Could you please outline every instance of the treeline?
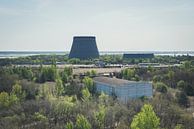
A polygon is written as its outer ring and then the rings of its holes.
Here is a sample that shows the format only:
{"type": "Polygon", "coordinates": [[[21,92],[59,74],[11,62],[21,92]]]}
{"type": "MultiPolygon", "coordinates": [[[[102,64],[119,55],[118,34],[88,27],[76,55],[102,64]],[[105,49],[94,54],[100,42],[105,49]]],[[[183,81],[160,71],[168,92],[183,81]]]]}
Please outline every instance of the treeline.
{"type": "Polygon", "coordinates": [[[123,60],[123,59],[122,55],[101,55],[99,59],[94,59],[82,60],[75,58],[70,59],[69,60],[68,55],[34,55],[36,56],[31,56],[14,58],[10,58],[0,59],[0,66],[19,65],[42,65],[40,64],[47,65],[52,65],[54,61],[55,62],[58,64],[99,64],[102,62],[105,64],[129,64],[148,63],[153,63],[172,64],[179,64],[185,61],[192,61],[193,64],[194,62],[194,57],[192,56],[187,55],[177,56],[155,56],[154,58],[146,59],[142,58],[126,59],[123,60]]]}
{"type": "Polygon", "coordinates": [[[14,76],[17,78],[15,79],[27,79],[28,81],[32,81],[40,83],[43,83],[47,81],[56,81],[54,80],[58,77],[56,76],[60,76],[64,79],[62,80],[68,80],[65,78],[68,78],[68,75],[72,74],[73,71],[71,67],[67,68],[65,68],[63,72],[60,71],[59,73],[57,70],[56,65],[52,65],[47,67],[43,67],[41,64],[40,67],[36,68],[26,67],[16,67],[18,66],[10,67],[1,67],[0,70],[0,74],[4,76],[1,78],[2,82],[7,78],[14,76]]]}
{"type": "Polygon", "coordinates": [[[64,63],[67,59],[68,61],[68,56],[66,55],[35,55],[33,56],[22,57],[14,58],[6,58],[0,59],[0,64],[1,66],[16,65],[38,65],[42,64],[49,65],[53,64],[53,62],[60,62],[64,63]]]}

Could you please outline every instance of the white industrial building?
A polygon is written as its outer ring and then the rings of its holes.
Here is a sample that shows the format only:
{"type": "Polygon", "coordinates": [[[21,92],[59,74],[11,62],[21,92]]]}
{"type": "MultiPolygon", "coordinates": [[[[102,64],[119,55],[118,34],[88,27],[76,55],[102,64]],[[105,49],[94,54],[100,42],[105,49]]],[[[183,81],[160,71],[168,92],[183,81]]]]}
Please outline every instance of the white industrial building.
{"type": "Polygon", "coordinates": [[[105,77],[96,77],[94,78],[93,78],[96,88],[98,92],[103,92],[109,95],[113,95],[113,94],[117,96],[117,99],[125,103],[131,98],[138,98],[144,96],[148,97],[152,97],[153,93],[152,84],[151,82],[139,81],[138,82],[134,81],[130,81],[121,79],[105,77]]]}

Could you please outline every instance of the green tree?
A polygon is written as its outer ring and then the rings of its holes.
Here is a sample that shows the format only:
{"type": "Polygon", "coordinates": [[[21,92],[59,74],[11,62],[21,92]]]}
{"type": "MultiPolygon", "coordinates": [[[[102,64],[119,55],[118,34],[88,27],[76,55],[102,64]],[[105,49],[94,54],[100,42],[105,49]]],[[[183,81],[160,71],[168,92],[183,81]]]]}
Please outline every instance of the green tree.
{"type": "Polygon", "coordinates": [[[180,80],[177,84],[178,89],[181,89],[179,90],[184,91],[186,87],[186,83],[182,80],[180,80]]]}
{"type": "Polygon", "coordinates": [[[9,97],[9,106],[10,106],[14,104],[16,104],[20,101],[22,100],[19,100],[15,94],[11,94],[9,97]]]}
{"type": "Polygon", "coordinates": [[[6,70],[5,73],[1,73],[3,70],[2,71],[0,66],[0,92],[4,92],[3,91],[10,93],[14,84],[15,84],[15,82],[19,80],[19,76],[16,74],[8,74],[8,73],[6,70]]]}
{"type": "Polygon", "coordinates": [[[176,95],[178,104],[182,106],[183,106],[187,107],[189,103],[189,101],[187,96],[185,92],[177,92],[176,95]]]}
{"type": "Polygon", "coordinates": [[[55,65],[50,66],[52,67],[42,67],[41,65],[40,70],[41,74],[40,72],[39,82],[51,81],[55,81],[55,80],[57,77],[57,70],[55,65]]]}
{"type": "Polygon", "coordinates": [[[12,105],[17,103],[18,101],[18,99],[16,95],[14,94],[9,95],[7,92],[1,92],[0,95],[0,108],[7,108],[12,105]]]}
{"type": "Polygon", "coordinates": [[[73,123],[70,121],[71,122],[67,122],[65,126],[65,129],[73,129],[74,127],[73,123]]]}
{"type": "Polygon", "coordinates": [[[35,112],[33,116],[36,121],[47,121],[49,119],[47,117],[39,112],[35,112]]]}
{"type": "Polygon", "coordinates": [[[154,70],[154,69],[150,64],[147,69],[148,72],[152,73],[154,70]]]}
{"type": "Polygon", "coordinates": [[[73,70],[71,67],[65,67],[62,73],[61,72],[61,77],[64,84],[69,82],[72,78],[73,70]]]}
{"type": "Polygon", "coordinates": [[[91,70],[91,76],[96,76],[97,74],[98,73],[94,70],[91,70]]]}
{"type": "Polygon", "coordinates": [[[33,73],[31,68],[27,68],[25,67],[19,70],[22,72],[22,77],[26,79],[31,80],[33,79],[33,73]]]}
{"type": "Polygon", "coordinates": [[[68,77],[67,73],[63,72],[65,73],[62,73],[61,77],[64,84],[68,82],[69,80],[69,75],[68,77]]]}
{"type": "Polygon", "coordinates": [[[186,61],[183,63],[183,67],[186,69],[190,69],[192,66],[191,61],[186,61]]]}
{"type": "Polygon", "coordinates": [[[73,58],[69,60],[69,63],[72,64],[79,64],[80,63],[80,59],[76,58],[73,58]]]}
{"type": "Polygon", "coordinates": [[[61,97],[57,99],[53,99],[51,102],[54,106],[54,111],[55,115],[59,117],[62,116],[66,116],[66,118],[67,118],[72,115],[73,110],[76,103],[76,101],[72,95],[72,97],[66,96],[65,97],[61,97]]]}
{"type": "Polygon", "coordinates": [[[174,129],[183,129],[183,126],[181,124],[177,124],[174,129]]]}
{"type": "Polygon", "coordinates": [[[62,81],[60,78],[57,78],[56,81],[56,86],[55,84],[56,92],[57,96],[61,96],[64,92],[64,89],[62,81]]]}
{"type": "Polygon", "coordinates": [[[104,105],[99,105],[99,111],[95,112],[94,115],[96,121],[97,121],[99,129],[103,129],[104,127],[105,122],[106,108],[104,105]]]}
{"type": "Polygon", "coordinates": [[[86,118],[82,115],[78,115],[76,121],[76,129],[91,129],[91,125],[86,118]]]}
{"type": "Polygon", "coordinates": [[[159,82],[161,82],[162,78],[160,75],[156,75],[152,77],[154,78],[152,79],[154,83],[159,82]]]}
{"type": "Polygon", "coordinates": [[[50,85],[44,84],[40,86],[39,91],[37,98],[47,98],[47,99],[51,97],[56,96],[56,89],[55,85],[50,86],[52,85],[50,85]]]}
{"type": "Polygon", "coordinates": [[[142,112],[140,112],[136,115],[135,115],[133,119],[130,127],[132,128],[130,129],[159,129],[160,120],[156,115],[154,111],[152,106],[148,104],[146,104],[142,107],[141,111],[142,112]]]}
{"type": "Polygon", "coordinates": [[[99,103],[103,105],[105,104],[105,106],[108,101],[109,96],[107,95],[103,92],[102,91],[99,97],[99,103]]]}
{"type": "Polygon", "coordinates": [[[64,69],[64,73],[65,73],[69,76],[71,76],[73,73],[73,69],[70,67],[65,67],[64,69]]]}
{"type": "Polygon", "coordinates": [[[16,96],[20,101],[24,100],[26,95],[24,91],[22,91],[22,89],[21,84],[20,86],[17,82],[12,88],[11,95],[16,95],[16,96]]]}
{"type": "MultiPolygon", "coordinates": [[[[167,75],[169,79],[169,85],[174,88],[175,88],[174,83],[175,72],[171,70],[170,69],[167,75]]],[[[176,85],[176,84],[175,83],[175,85],[176,85]]]]}
{"type": "Polygon", "coordinates": [[[90,93],[94,94],[96,89],[95,88],[94,84],[93,79],[89,78],[90,77],[85,77],[83,80],[84,85],[87,87],[90,93]]]}
{"type": "Polygon", "coordinates": [[[1,92],[0,95],[0,107],[8,107],[10,105],[9,98],[9,94],[6,92],[1,92]]]}
{"type": "Polygon", "coordinates": [[[127,68],[127,69],[122,70],[121,73],[124,79],[129,80],[131,80],[135,75],[135,71],[132,69],[127,68]]]}
{"type": "Polygon", "coordinates": [[[164,83],[160,82],[159,82],[155,84],[156,88],[156,91],[163,93],[167,93],[167,87],[164,83]]]}
{"type": "Polygon", "coordinates": [[[87,87],[83,89],[82,92],[82,99],[84,102],[88,102],[91,96],[91,95],[87,87]]]}
{"type": "Polygon", "coordinates": [[[56,80],[58,73],[57,75],[57,70],[56,65],[50,65],[52,66],[47,68],[47,73],[48,81],[55,81],[55,78],[56,80]]]}
{"type": "Polygon", "coordinates": [[[88,71],[84,74],[87,76],[91,76],[91,75],[90,71],[88,71]]]}

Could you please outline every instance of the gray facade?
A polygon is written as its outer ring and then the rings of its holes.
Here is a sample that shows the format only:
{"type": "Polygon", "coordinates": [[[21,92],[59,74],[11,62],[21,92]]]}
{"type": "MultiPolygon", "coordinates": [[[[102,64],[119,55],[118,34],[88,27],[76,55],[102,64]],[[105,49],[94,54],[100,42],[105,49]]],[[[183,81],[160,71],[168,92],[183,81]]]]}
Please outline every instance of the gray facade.
{"type": "Polygon", "coordinates": [[[153,94],[152,83],[148,82],[143,82],[129,81],[121,79],[112,78],[104,77],[96,77],[92,80],[94,80],[95,85],[98,92],[103,92],[109,95],[113,95],[113,94],[117,96],[117,99],[125,103],[130,99],[137,98],[139,98],[143,96],[150,97],[152,97],[153,94]]]}

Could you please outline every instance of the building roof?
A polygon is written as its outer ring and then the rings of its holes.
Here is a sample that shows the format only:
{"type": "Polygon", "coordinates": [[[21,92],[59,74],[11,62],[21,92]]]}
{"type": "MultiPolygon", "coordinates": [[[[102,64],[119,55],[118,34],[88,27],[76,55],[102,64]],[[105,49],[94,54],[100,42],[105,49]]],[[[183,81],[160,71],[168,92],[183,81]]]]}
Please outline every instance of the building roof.
{"type": "Polygon", "coordinates": [[[105,83],[106,84],[118,86],[121,86],[133,83],[149,83],[147,82],[142,82],[130,81],[122,79],[115,78],[103,77],[95,77],[92,79],[96,82],[105,83]]]}

